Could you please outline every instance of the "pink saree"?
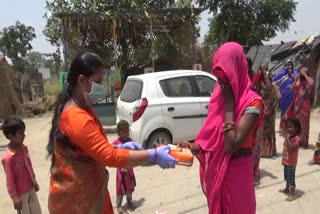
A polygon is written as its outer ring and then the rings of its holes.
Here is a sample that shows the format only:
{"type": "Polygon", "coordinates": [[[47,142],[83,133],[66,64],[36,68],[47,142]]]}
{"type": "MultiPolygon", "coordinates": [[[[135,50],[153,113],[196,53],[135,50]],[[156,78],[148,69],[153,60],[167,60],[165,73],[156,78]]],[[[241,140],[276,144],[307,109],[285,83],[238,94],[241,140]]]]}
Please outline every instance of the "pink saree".
{"type": "MultiPolygon", "coordinates": [[[[256,205],[255,198],[253,174],[253,157],[243,157],[230,160],[231,155],[225,152],[224,142],[223,127],[225,111],[225,105],[219,84],[217,83],[209,104],[209,113],[205,123],[197,137],[196,142],[205,152],[197,156],[200,163],[200,179],[203,191],[206,196],[210,214],[254,214],[256,205]]],[[[253,100],[262,100],[256,93],[250,90],[251,82],[248,75],[246,58],[242,47],[238,43],[230,42],[221,46],[214,55],[212,72],[219,78],[223,72],[227,77],[232,87],[235,101],[234,113],[235,117],[235,124],[237,124],[245,109],[253,100]]],[[[257,129],[262,127],[263,114],[259,120],[257,125],[257,129]]]]}

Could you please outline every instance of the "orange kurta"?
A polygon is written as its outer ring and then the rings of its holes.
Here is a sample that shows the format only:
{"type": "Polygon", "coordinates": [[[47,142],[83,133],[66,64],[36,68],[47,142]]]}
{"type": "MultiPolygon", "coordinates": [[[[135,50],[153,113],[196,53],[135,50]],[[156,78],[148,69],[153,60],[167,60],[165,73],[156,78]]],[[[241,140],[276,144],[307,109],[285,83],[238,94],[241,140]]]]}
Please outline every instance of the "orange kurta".
{"type": "Polygon", "coordinates": [[[50,183],[49,202],[49,209],[50,213],[55,213],[59,214],[66,213],[101,213],[112,214],[113,211],[109,194],[107,188],[108,176],[105,169],[105,166],[120,168],[125,168],[129,158],[129,151],[122,149],[115,149],[109,142],[94,112],[90,109],[90,114],[84,110],[78,107],[70,107],[61,114],[59,122],[60,131],[65,135],[70,143],[75,148],[72,150],[65,148],[61,143],[57,143],[54,154],[55,159],[55,163],[53,167],[50,183]]]}

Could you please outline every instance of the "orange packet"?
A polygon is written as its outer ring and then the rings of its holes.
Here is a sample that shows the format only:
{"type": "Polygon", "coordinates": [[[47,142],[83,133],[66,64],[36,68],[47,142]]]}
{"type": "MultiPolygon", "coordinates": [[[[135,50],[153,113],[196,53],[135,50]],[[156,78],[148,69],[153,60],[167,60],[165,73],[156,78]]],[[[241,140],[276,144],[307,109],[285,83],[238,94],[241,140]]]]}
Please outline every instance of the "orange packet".
{"type": "MultiPolygon", "coordinates": [[[[179,165],[190,167],[193,165],[193,155],[190,149],[188,148],[181,148],[175,145],[169,144],[170,148],[168,153],[179,162],[176,164],[179,165]]],[[[165,146],[163,145],[159,145],[159,147],[165,146]]]]}

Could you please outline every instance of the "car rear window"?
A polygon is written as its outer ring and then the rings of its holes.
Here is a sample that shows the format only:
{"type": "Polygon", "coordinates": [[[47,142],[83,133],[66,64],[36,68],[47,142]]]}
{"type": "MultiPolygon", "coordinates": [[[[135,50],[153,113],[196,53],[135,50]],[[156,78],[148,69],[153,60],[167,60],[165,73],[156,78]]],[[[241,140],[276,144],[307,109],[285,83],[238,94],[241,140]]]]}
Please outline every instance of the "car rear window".
{"type": "Polygon", "coordinates": [[[121,101],[131,103],[136,101],[140,99],[141,99],[143,84],[143,82],[142,81],[134,80],[127,80],[123,89],[121,93],[120,98],[121,101]]]}

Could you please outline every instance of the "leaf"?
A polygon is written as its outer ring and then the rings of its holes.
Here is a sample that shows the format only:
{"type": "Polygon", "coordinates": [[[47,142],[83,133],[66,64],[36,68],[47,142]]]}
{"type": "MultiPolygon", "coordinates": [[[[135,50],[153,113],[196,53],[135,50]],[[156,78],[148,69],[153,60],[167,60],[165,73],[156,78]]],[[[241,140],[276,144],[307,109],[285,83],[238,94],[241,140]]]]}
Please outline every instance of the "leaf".
{"type": "Polygon", "coordinates": [[[268,40],[276,36],[276,32],[279,30],[284,31],[288,29],[290,22],[294,22],[294,15],[297,3],[293,0],[279,0],[257,1],[248,1],[240,0],[236,1],[230,0],[198,0],[201,6],[210,5],[210,11],[213,12],[213,17],[210,21],[208,34],[205,37],[206,42],[215,46],[220,46],[221,43],[232,40],[244,45],[260,45],[263,40],[268,40]],[[216,38],[214,42],[212,38],[216,38]]]}

